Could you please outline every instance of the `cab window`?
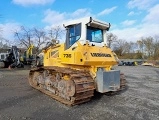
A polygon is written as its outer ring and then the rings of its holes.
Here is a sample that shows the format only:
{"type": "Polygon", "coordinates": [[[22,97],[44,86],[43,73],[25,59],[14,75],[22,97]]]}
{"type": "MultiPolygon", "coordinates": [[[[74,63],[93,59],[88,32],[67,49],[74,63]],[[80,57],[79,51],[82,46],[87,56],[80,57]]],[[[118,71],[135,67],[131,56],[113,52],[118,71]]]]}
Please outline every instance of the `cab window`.
{"type": "Polygon", "coordinates": [[[100,28],[95,28],[88,26],[87,27],[87,40],[91,41],[89,42],[94,42],[99,43],[103,42],[103,30],[99,29],[100,28]]]}

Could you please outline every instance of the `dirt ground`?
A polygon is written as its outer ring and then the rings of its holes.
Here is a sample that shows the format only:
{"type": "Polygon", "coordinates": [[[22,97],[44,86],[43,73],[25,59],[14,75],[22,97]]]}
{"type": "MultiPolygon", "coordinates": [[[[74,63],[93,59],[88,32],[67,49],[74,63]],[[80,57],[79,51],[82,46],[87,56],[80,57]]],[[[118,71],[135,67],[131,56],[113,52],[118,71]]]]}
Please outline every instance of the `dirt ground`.
{"type": "Polygon", "coordinates": [[[150,67],[146,66],[116,66],[115,69],[121,70],[126,76],[128,86],[126,90],[112,96],[108,95],[103,95],[99,94],[91,99],[92,100],[84,104],[78,105],[71,107],[62,104],[54,100],[48,96],[36,90],[29,86],[27,78],[28,76],[29,70],[18,69],[16,70],[0,69],[0,120],[159,120],[159,68],[150,67]]]}

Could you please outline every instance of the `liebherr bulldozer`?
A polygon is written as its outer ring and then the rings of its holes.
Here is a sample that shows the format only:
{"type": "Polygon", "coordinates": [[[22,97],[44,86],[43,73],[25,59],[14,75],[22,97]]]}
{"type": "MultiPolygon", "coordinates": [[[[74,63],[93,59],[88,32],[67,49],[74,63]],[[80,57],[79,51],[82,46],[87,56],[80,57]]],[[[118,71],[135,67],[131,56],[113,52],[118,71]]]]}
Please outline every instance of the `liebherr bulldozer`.
{"type": "Polygon", "coordinates": [[[125,78],[123,74],[121,74],[119,70],[114,70],[111,68],[115,65],[117,65],[118,59],[116,55],[107,45],[107,41],[106,32],[110,29],[110,24],[98,20],[91,17],[86,17],[88,18],[84,18],[67,22],[64,26],[66,29],[66,39],[65,43],[61,44],[58,43],[50,45],[43,50],[44,56],[43,62],[43,66],[38,67],[30,69],[29,78],[29,82],[31,86],[50,96],[58,101],[68,105],[74,105],[86,102],[90,100],[94,94],[95,90],[100,93],[114,92],[119,91],[125,87],[125,78]]]}

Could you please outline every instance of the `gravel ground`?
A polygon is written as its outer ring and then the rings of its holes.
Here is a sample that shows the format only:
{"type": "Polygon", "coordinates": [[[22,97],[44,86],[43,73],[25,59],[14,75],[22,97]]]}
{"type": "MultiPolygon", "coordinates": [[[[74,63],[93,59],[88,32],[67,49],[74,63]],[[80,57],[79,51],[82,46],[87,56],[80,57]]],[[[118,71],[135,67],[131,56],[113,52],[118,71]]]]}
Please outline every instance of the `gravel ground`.
{"type": "Polygon", "coordinates": [[[159,87],[159,68],[150,67],[146,66],[116,66],[115,69],[118,69],[125,73],[128,84],[127,89],[113,96],[97,94],[91,101],[84,104],[78,105],[71,107],[62,104],[54,100],[48,96],[30,87],[27,80],[29,70],[25,70],[21,69],[14,70],[0,69],[0,120],[109,120],[159,120],[159,93],[158,95],[159,87]]]}

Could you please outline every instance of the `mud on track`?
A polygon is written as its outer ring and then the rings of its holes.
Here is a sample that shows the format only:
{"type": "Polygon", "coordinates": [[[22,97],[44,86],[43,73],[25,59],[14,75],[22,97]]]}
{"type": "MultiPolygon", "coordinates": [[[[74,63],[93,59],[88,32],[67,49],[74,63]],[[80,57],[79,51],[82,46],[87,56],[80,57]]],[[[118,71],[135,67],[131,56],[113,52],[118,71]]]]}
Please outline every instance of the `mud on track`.
{"type": "Polygon", "coordinates": [[[0,69],[0,120],[46,120],[44,119],[53,120],[108,120],[106,119],[113,120],[146,120],[159,120],[159,68],[150,67],[146,66],[116,66],[115,69],[118,69],[125,73],[128,82],[128,86],[126,90],[119,93],[113,96],[107,95],[96,94],[96,96],[92,98],[90,102],[83,104],[70,107],[62,104],[45,95],[29,86],[27,78],[28,76],[29,70],[20,69],[12,70],[4,69],[0,69]]]}

